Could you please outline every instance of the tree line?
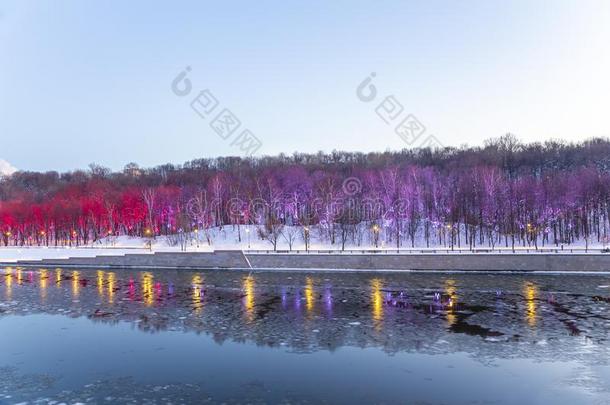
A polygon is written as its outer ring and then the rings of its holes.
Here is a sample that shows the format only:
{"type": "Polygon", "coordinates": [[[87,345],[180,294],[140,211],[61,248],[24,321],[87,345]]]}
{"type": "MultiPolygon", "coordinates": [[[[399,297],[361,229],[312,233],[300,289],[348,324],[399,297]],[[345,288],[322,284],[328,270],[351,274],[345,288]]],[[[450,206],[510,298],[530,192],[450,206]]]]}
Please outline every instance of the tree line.
{"type": "Polygon", "coordinates": [[[318,238],[343,249],[346,245],[412,247],[441,245],[455,247],[533,246],[599,242],[608,240],[610,205],[610,140],[592,139],[578,143],[555,141],[524,144],[511,134],[486,141],[483,146],[435,149],[408,149],[393,152],[367,153],[341,152],[268,156],[257,158],[227,157],[195,160],[181,165],[168,164],[152,168],[141,168],[133,162],[117,173],[93,163],[88,169],[64,173],[18,172],[0,179],[0,231],[3,245],[57,246],[87,244],[110,236],[125,235],[147,237],[167,235],[182,244],[196,233],[210,240],[210,228],[234,226],[240,239],[242,225],[255,225],[259,236],[276,248],[279,240],[286,240],[291,247],[297,239],[307,244],[315,231],[318,238]]]}

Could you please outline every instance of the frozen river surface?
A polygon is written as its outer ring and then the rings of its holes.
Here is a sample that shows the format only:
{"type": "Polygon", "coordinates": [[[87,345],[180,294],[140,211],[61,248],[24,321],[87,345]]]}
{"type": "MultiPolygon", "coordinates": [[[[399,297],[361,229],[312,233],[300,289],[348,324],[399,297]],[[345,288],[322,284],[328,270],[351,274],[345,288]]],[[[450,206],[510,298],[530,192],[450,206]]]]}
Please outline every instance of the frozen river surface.
{"type": "Polygon", "coordinates": [[[532,275],[408,273],[317,273],[206,271],[113,271],[5,268],[0,273],[0,403],[291,403],[542,404],[610,404],[610,277],[603,275],[532,275]]]}

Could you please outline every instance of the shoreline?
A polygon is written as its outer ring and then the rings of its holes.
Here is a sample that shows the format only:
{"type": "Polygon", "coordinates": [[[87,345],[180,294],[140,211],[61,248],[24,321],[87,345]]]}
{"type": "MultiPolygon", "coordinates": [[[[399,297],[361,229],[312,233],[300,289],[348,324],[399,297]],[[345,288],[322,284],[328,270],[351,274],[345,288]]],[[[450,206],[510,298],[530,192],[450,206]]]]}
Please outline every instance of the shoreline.
{"type": "Polygon", "coordinates": [[[265,253],[235,250],[218,250],[211,252],[159,252],[131,253],[120,255],[105,255],[34,260],[20,260],[12,262],[0,262],[1,267],[55,267],[86,268],[190,270],[213,269],[244,271],[305,271],[328,272],[351,271],[376,272],[475,272],[492,273],[496,272],[574,274],[599,274],[610,273],[610,254],[602,253],[425,253],[265,253]]]}
{"type": "MultiPolygon", "coordinates": [[[[236,268],[214,267],[175,267],[153,266],[131,266],[109,265],[63,265],[56,268],[91,270],[93,269],[106,270],[166,271],[225,271],[241,273],[264,273],[268,272],[291,273],[318,273],[322,274],[345,273],[365,273],[398,274],[402,273],[409,274],[464,274],[479,275],[492,274],[515,275],[543,275],[552,276],[569,275],[592,276],[610,276],[610,270],[590,271],[582,271],[576,270],[572,271],[518,270],[417,270],[405,269],[401,270],[395,269],[362,269],[300,268],[236,268]]],[[[4,263],[0,263],[0,268],[20,268],[25,269],[46,268],[51,266],[33,265],[35,264],[8,265],[4,263]]]]}

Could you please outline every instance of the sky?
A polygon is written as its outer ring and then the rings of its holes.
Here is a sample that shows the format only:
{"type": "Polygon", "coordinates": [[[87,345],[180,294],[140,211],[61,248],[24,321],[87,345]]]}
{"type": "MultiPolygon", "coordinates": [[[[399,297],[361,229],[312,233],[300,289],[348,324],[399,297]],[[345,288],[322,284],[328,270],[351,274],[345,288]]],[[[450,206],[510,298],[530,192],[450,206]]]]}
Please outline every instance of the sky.
{"type": "Polygon", "coordinates": [[[609,136],[610,72],[610,2],[604,0],[504,1],[325,1],[134,1],[0,0],[0,170],[63,171],[85,168],[92,162],[118,170],[131,161],[146,167],[207,157],[343,150],[369,152],[422,146],[429,138],[444,146],[479,145],[486,139],[511,132],[525,142],[552,139],[575,141],[598,136],[609,136]],[[233,133],[211,128],[216,116],[228,109],[241,124],[233,133]],[[397,125],[416,118],[411,137],[397,135],[397,125]],[[239,147],[253,135],[260,141],[259,149],[239,147]],[[189,87],[182,81],[172,82],[187,66],[189,87]],[[375,89],[373,101],[361,95],[367,90],[375,89]]]}

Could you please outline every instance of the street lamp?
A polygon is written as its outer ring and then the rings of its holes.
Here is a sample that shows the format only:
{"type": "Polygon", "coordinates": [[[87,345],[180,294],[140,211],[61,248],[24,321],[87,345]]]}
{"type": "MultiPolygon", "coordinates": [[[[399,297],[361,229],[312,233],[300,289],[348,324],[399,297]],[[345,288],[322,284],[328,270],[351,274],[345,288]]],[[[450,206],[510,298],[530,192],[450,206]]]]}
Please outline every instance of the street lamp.
{"type": "Polygon", "coordinates": [[[145,230],[145,236],[149,238],[148,242],[149,250],[152,251],[152,240],[151,236],[152,232],[151,229],[147,228],[145,230]]]}
{"type": "Polygon", "coordinates": [[[447,228],[450,232],[450,237],[451,249],[453,252],[454,248],[454,242],[453,231],[453,227],[450,223],[449,225],[448,223],[447,228]]]}
{"type": "Polygon", "coordinates": [[[248,240],[248,248],[249,250],[251,246],[250,245],[250,229],[248,228],[246,228],[246,232],[248,240]]]}
{"type": "Polygon", "coordinates": [[[378,225],[376,223],[373,227],[374,235],[375,247],[378,248],[379,237],[379,233],[380,229],[378,225]]]}
{"type": "MultiPolygon", "coordinates": [[[[535,226],[534,226],[530,223],[527,224],[527,228],[529,239],[529,240],[534,242],[535,248],[537,250],[538,250],[537,239],[537,233],[536,235],[537,230],[535,226]]],[[[529,241],[528,244],[529,246],[529,241]]]]}
{"type": "Polygon", "coordinates": [[[197,227],[194,231],[196,236],[196,240],[197,248],[199,248],[199,237],[198,235],[199,231],[197,227]]]}
{"type": "Polygon", "coordinates": [[[304,227],[305,238],[305,242],[306,252],[308,252],[309,242],[309,229],[306,225],[306,227],[304,227]]]}

